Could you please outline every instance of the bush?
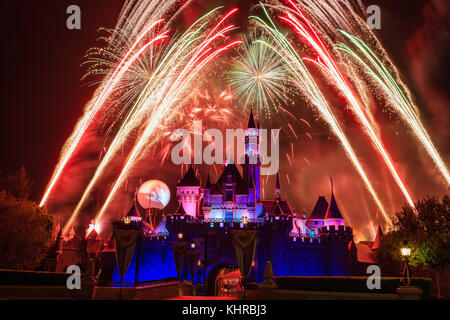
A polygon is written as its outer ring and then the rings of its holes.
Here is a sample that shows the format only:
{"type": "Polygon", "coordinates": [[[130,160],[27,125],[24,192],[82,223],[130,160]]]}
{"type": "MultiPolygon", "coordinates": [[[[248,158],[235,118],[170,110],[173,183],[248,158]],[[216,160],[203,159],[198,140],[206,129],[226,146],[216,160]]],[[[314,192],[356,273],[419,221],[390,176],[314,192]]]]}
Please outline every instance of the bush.
{"type": "Polygon", "coordinates": [[[31,271],[9,270],[4,270],[0,269],[0,285],[19,286],[66,286],[66,282],[70,274],[65,273],[43,272],[31,271]]]}
{"type": "MultiPolygon", "coordinates": [[[[296,290],[336,292],[350,292],[373,293],[396,293],[396,289],[401,285],[401,278],[397,277],[381,277],[381,290],[376,289],[372,290],[368,289],[366,282],[368,277],[310,277],[292,276],[286,277],[281,276],[277,277],[273,277],[280,290],[296,290]]],[[[425,297],[430,296],[432,279],[426,278],[415,278],[411,280],[411,286],[416,286],[422,289],[425,297]]]]}

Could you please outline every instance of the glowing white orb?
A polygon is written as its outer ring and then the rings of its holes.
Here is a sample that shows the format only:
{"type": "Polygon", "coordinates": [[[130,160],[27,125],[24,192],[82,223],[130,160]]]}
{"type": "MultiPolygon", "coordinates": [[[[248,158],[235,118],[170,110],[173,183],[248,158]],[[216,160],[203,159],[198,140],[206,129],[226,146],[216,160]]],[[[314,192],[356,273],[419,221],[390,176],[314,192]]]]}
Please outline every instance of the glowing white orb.
{"type": "Polygon", "coordinates": [[[150,180],[141,185],[138,191],[137,198],[139,203],[144,209],[153,208],[163,209],[169,203],[170,199],[170,191],[168,187],[164,182],[157,180],[150,180]]]}

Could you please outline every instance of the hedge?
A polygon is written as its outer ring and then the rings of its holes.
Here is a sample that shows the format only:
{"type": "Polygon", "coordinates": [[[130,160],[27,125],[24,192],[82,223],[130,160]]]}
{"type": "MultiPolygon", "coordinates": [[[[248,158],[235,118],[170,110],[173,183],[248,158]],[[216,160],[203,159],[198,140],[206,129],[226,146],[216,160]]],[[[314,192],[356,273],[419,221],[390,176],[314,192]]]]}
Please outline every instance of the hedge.
{"type": "Polygon", "coordinates": [[[34,286],[66,286],[67,277],[71,275],[66,273],[46,272],[34,271],[12,270],[8,270],[0,269],[0,285],[34,286]]]}
{"type": "MultiPolygon", "coordinates": [[[[280,290],[295,290],[339,292],[350,292],[373,293],[396,293],[396,289],[403,284],[401,282],[402,278],[396,277],[381,277],[381,289],[376,289],[370,290],[367,286],[367,277],[327,277],[313,276],[309,277],[295,276],[278,276],[273,278],[280,290]]],[[[428,278],[412,278],[410,284],[410,285],[420,287],[423,291],[425,297],[429,296],[431,292],[431,288],[432,280],[428,278]]]]}

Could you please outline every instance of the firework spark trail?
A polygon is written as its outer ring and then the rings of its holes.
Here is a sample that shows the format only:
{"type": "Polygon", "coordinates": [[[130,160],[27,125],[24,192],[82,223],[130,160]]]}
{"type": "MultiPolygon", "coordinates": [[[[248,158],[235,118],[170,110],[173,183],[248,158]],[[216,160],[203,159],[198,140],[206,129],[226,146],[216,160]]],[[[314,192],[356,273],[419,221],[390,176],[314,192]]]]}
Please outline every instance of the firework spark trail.
{"type": "Polygon", "coordinates": [[[280,17],[294,28],[297,34],[306,40],[312,47],[318,55],[317,61],[314,62],[322,68],[335,82],[339,89],[343,92],[373,143],[380,154],[391,173],[394,179],[404,195],[409,205],[414,208],[414,204],[403,182],[397,172],[390,157],[368,119],[360,103],[334,61],[331,55],[317,34],[314,28],[302,12],[295,4],[292,0],[288,0],[300,18],[300,20],[289,11],[286,16],[280,17]]]}
{"type": "Polygon", "coordinates": [[[399,113],[412,129],[414,133],[425,148],[446,180],[447,184],[450,184],[450,175],[445,165],[431,140],[416,111],[416,108],[403,92],[398,84],[390,73],[387,68],[370,48],[360,39],[340,29],[341,34],[357,47],[363,54],[365,58],[369,61],[372,67],[365,63],[363,59],[354,51],[344,44],[340,44],[338,48],[348,53],[361,63],[367,71],[376,81],[381,86],[393,103],[395,110],[399,113]]]}
{"type": "MultiPolygon", "coordinates": [[[[137,159],[138,154],[153,132],[157,126],[159,122],[161,122],[164,116],[168,111],[168,106],[157,116],[150,122],[142,136],[131,152],[121,173],[114,184],[114,185],[102,208],[97,215],[95,219],[95,223],[97,224],[103,215],[105,211],[108,207],[115,194],[118,190],[123,182],[129,171],[137,159]]],[[[226,50],[232,46],[243,43],[240,41],[235,41],[226,46],[219,49],[214,52],[210,55],[196,67],[185,81],[188,82],[195,75],[211,60],[217,55],[223,51],[226,50]]],[[[170,97],[171,101],[165,104],[170,106],[170,105],[174,103],[175,97],[170,97]]],[[[186,88],[186,83],[177,91],[179,92],[186,88]]]]}
{"type": "MultiPolygon", "coordinates": [[[[391,225],[391,221],[385,210],[364,170],[333,113],[323,95],[312,76],[309,72],[299,55],[286,38],[275,26],[264,6],[261,4],[264,14],[268,18],[270,25],[260,18],[256,16],[249,17],[258,22],[263,28],[269,32],[279,45],[280,49],[277,51],[281,59],[285,61],[291,70],[292,76],[296,79],[295,83],[300,91],[308,98],[311,103],[318,110],[322,117],[328,124],[331,128],[333,133],[337,136],[343,146],[346,153],[362,179],[375,202],[382,213],[387,223],[391,225]]],[[[305,162],[310,164],[308,160],[304,158],[305,162]]],[[[267,42],[266,46],[271,46],[267,42]]],[[[278,49],[270,47],[274,50],[278,49]]]]}
{"type": "Polygon", "coordinates": [[[138,155],[154,132],[156,127],[160,124],[169,111],[173,109],[176,101],[183,91],[187,89],[194,76],[208,64],[214,57],[227,50],[231,47],[242,43],[242,41],[235,41],[221,47],[212,52],[211,44],[218,38],[224,38],[226,33],[234,29],[234,25],[229,25],[216,32],[216,31],[227,18],[237,11],[237,9],[233,9],[224,16],[215,26],[208,35],[193,52],[192,56],[177,78],[170,87],[168,91],[164,96],[160,104],[156,104],[156,109],[148,123],[144,131],[131,151],[119,176],[116,180],[103,206],[95,218],[95,225],[99,222],[114,196],[122,184],[132,166],[138,160],[138,155]]]}
{"type": "MultiPolygon", "coordinates": [[[[152,75],[136,100],[122,124],[97,168],[94,174],[84,191],[82,196],[65,227],[64,232],[67,232],[75,220],[99,178],[100,178],[104,171],[133,129],[137,127],[141,122],[142,116],[154,105],[147,102],[155,99],[165,91],[171,84],[170,79],[173,79],[180,68],[188,57],[189,46],[200,37],[204,25],[196,30],[191,31],[195,26],[219,9],[219,7],[206,14],[194,23],[173,45],[169,47],[166,54],[159,62],[152,75]]],[[[232,30],[227,26],[226,31],[232,30]]],[[[218,34],[222,34],[223,30],[218,34]]]]}
{"type": "MultiPolygon", "coordinates": [[[[235,93],[243,102],[244,108],[251,104],[258,108],[261,114],[263,111],[270,117],[270,111],[272,106],[276,106],[279,101],[285,101],[285,94],[289,91],[286,85],[288,81],[286,75],[286,70],[285,66],[274,51],[269,49],[268,47],[256,41],[259,38],[253,34],[249,37],[243,37],[244,43],[243,52],[237,51],[239,58],[233,64],[232,71],[230,72],[228,81],[235,93]]],[[[259,39],[268,42],[269,40],[260,35],[259,39]]]]}
{"type": "MultiPolygon", "coordinates": [[[[323,41],[327,43],[330,48],[334,47],[334,43],[341,37],[338,31],[339,28],[349,30],[354,33],[368,35],[376,40],[376,37],[372,31],[367,25],[366,8],[360,0],[302,0],[297,2],[299,8],[300,6],[307,16],[313,20],[317,31],[319,31],[323,41]]],[[[339,51],[335,51],[333,54],[336,61],[345,64],[345,71],[347,78],[351,80],[361,99],[364,102],[363,107],[367,107],[365,110],[366,114],[371,120],[374,127],[379,130],[377,126],[376,121],[369,107],[371,100],[371,90],[360,77],[359,68],[345,58],[345,55],[341,55],[339,51]]],[[[276,1],[274,7],[281,11],[289,10],[295,13],[295,9],[282,5],[277,5],[276,1]]]]}
{"type": "MultiPolygon", "coordinates": [[[[89,195],[98,177],[105,167],[107,162],[109,162],[113,154],[111,151],[115,152],[117,148],[110,148],[105,155],[101,163],[97,169],[94,175],[94,179],[91,180],[83,194],[81,199],[77,205],[73,213],[69,219],[63,233],[67,232],[72,224],[75,220],[84,202],[89,195]]],[[[156,37],[144,45],[124,66],[124,69],[120,72],[125,74],[126,68],[130,68],[130,66],[142,53],[145,50],[156,41],[160,40],[167,37],[166,32],[156,37]]],[[[112,144],[115,147],[119,140],[119,139],[124,138],[120,135],[117,135],[112,144]]],[[[127,119],[124,124],[128,124],[127,119]]]]}
{"type": "MultiPolygon", "coordinates": [[[[192,134],[195,134],[195,121],[202,121],[203,130],[206,134],[209,128],[208,123],[214,123],[217,129],[219,125],[224,130],[226,129],[233,114],[229,106],[232,96],[229,90],[224,90],[217,96],[209,93],[211,89],[208,90],[202,90],[197,93],[194,98],[186,102],[179,110],[175,112],[174,121],[168,123],[162,129],[164,132],[163,136],[160,141],[161,148],[159,155],[161,166],[167,161],[174,142],[169,139],[174,136],[175,128],[183,128],[187,130],[192,134]]],[[[179,137],[176,137],[175,141],[179,141],[179,137]]],[[[192,151],[190,155],[194,155],[192,151]]]]}
{"type": "MultiPolygon", "coordinates": [[[[160,19],[152,24],[140,35],[129,49],[102,90],[92,107],[89,107],[87,112],[77,126],[74,132],[67,142],[68,146],[64,148],[64,149],[61,159],[58,164],[54,173],[40,203],[40,206],[45,205],[49,195],[56,183],[60,177],[62,172],[79,144],[84,134],[103,105],[114,87],[130,66],[138,57],[141,53],[133,55],[128,61],[128,58],[133,52],[138,43],[155,27],[164,20],[160,19]]],[[[165,33],[164,33],[157,36],[152,40],[148,42],[148,46],[152,43],[165,37],[165,33]]]]}

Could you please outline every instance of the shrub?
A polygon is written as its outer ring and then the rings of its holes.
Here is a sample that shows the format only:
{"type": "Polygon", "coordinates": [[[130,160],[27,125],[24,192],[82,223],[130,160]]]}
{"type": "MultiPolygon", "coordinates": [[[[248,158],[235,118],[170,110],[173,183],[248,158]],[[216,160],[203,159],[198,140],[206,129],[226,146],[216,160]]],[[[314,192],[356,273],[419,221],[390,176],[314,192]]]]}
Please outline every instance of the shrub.
{"type": "MultiPolygon", "coordinates": [[[[367,288],[367,277],[310,277],[292,276],[286,277],[281,276],[277,277],[273,277],[280,290],[297,290],[337,292],[350,292],[373,293],[396,293],[396,289],[401,285],[401,278],[397,277],[381,277],[381,290],[371,290],[367,288]]],[[[431,279],[427,278],[413,278],[411,281],[411,286],[418,286],[423,290],[424,296],[429,296],[431,289],[431,279]]]]}

